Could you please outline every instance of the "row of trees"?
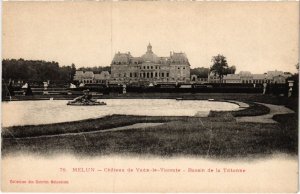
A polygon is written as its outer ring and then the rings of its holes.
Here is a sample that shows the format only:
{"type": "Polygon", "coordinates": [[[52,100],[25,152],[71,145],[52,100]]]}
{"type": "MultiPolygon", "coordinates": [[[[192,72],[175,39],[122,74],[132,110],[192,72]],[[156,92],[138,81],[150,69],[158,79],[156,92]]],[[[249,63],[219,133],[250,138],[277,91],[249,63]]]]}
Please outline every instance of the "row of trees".
{"type": "Polygon", "coordinates": [[[60,67],[58,62],[51,62],[39,60],[9,59],[3,59],[2,62],[2,79],[7,80],[12,79],[12,80],[35,81],[41,81],[52,80],[65,82],[69,82],[73,80],[74,75],[76,71],[76,68],[74,64],[68,66],[64,66],[60,67]]]}
{"type": "Polygon", "coordinates": [[[111,69],[110,66],[103,66],[105,67],[99,66],[95,66],[93,67],[82,67],[78,68],[78,70],[85,71],[93,71],[95,73],[101,73],[103,71],[109,71],[107,72],[111,73],[111,69]]]}
{"type": "MultiPolygon", "coordinates": [[[[39,82],[48,80],[57,81],[68,82],[72,82],[76,71],[75,65],[65,66],[60,67],[58,62],[51,62],[39,60],[9,59],[4,59],[2,62],[2,78],[5,80],[13,79],[11,80],[35,81],[39,82]]],[[[213,65],[209,68],[202,67],[198,68],[191,69],[191,75],[196,75],[200,78],[206,78],[211,71],[221,79],[223,79],[223,76],[227,74],[234,74],[236,70],[235,66],[228,67],[226,58],[222,55],[217,55],[212,58],[213,65]]],[[[110,66],[100,67],[102,66],[96,67],[82,67],[77,69],[77,70],[88,71],[92,71],[95,73],[99,73],[103,71],[107,71],[111,72],[110,66]]]]}

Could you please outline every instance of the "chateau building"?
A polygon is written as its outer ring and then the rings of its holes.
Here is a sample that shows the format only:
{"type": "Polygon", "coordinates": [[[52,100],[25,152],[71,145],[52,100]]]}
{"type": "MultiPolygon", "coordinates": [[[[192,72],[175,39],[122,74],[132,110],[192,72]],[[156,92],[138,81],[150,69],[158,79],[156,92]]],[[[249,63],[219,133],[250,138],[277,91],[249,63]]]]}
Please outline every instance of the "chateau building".
{"type": "Polygon", "coordinates": [[[282,84],[286,83],[286,79],[292,75],[290,73],[286,73],[281,71],[275,71],[277,70],[273,71],[268,71],[267,73],[261,74],[253,74],[249,72],[245,71],[242,71],[238,74],[229,74],[224,76],[223,79],[223,83],[244,83],[248,84],[249,83],[258,84],[269,83],[278,84],[282,84]]]}
{"type": "Polygon", "coordinates": [[[146,53],[140,57],[133,57],[130,52],[126,53],[116,53],[111,63],[111,76],[110,83],[126,84],[135,83],[153,84],[168,83],[182,83],[189,82],[190,78],[190,65],[188,60],[186,54],[181,52],[178,53],[174,52],[170,52],[170,57],[159,57],[152,51],[152,47],[150,43],[148,44],[146,53]]]}
{"type": "Polygon", "coordinates": [[[78,81],[79,83],[88,84],[95,84],[93,83],[102,84],[107,84],[110,77],[110,75],[108,71],[103,71],[99,74],[97,74],[92,71],[79,71],[81,70],[77,71],[76,72],[73,79],[74,81],[78,81]]]}
{"type": "MultiPolygon", "coordinates": [[[[236,74],[230,74],[224,75],[223,80],[222,78],[222,83],[230,83],[251,84],[261,84],[265,83],[282,84],[286,83],[287,78],[292,76],[292,74],[288,72],[279,71],[275,70],[276,71],[269,71],[263,74],[252,74],[251,72],[247,71],[241,71],[240,73],[236,74]]],[[[199,78],[195,75],[191,75],[191,83],[199,83],[203,84],[208,83],[220,83],[220,81],[219,77],[212,72],[210,72],[207,78],[199,78]]]]}

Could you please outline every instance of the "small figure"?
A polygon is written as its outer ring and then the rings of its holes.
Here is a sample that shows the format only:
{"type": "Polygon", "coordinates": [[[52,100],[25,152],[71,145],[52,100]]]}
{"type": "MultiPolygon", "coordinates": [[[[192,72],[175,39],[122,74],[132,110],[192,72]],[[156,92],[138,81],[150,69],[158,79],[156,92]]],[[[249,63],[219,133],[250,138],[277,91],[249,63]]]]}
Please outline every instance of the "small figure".
{"type": "Polygon", "coordinates": [[[126,85],[124,83],[123,88],[123,89],[122,93],[125,94],[126,94],[126,85]]]}
{"type": "Polygon", "coordinates": [[[292,88],[290,86],[288,93],[288,97],[291,97],[292,93],[292,88]]]}
{"type": "Polygon", "coordinates": [[[33,94],[32,90],[29,84],[28,85],[25,95],[28,96],[32,96],[33,94]]]}
{"type": "Polygon", "coordinates": [[[263,94],[266,94],[267,83],[265,81],[263,84],[263,94]]]}
{"type": "Polygon", "coordinates": [[[288,83],[289,88],[288,93],[288,97],[291,97],[292,96],[293,88],[294,83],[293,85],[294,81],[293,80],[289,80],[288,83]]]}

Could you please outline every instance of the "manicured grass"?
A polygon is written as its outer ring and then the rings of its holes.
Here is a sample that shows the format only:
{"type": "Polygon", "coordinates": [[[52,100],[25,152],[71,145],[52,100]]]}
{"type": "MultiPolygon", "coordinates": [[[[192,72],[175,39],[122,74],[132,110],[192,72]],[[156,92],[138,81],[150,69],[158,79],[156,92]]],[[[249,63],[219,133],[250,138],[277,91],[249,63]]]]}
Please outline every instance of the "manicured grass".
{"type": "MultiPolygon", "coordinates": [[[[95,119],[89,119],[80,121],[60,123],[53,124],[37,125],[16,126],[12,127],[4,127],[2,131],[2,138],[21,138],[42,136],[49,135],[54,135],[70,133],[74,133],[96,131],[130,125],[137,123],[164,123],[174,121],[185,121],[183,122],[192,121],[199,121],[199,117],[192,117],[184,116],[180,117],[176,116],[144,116],[122,115],[113,115],[95,119]]],[[[223,116],[222,117],[206,118],[200,118],[204,121],[208,120],[213,122],[216,121],[224,121],[222,122],[231,121],[236,121],[232,116],[227,118],[223,116]]]]}
{"type": "MultiPolygon", "coordinates": [[[[2,139],[2,152],[3,156],[12,152],[28,152],[38,154],[47,155],[58,152],[69,153],[81,156],[89,156],[117,154],[124,155],[152,155],[165,157],[178,156],[195,156],[219,158],[264,156],[269,154],[281,152],[293,154],[297,154],[297,129],[290,128],[284,129],[278,124],[237,123],[233,120],[220,117],[216,118],[205,118],[187,117],[181,118],[170,117],[166,123],[160,126],[152,127],[145,129],[135,129],[122,131],[99,133],[80,134],[69,136],[64,135],[52,137],[25,138],[21,139],[6,138],[2,139]]],[[[108,121],[116,120],[121,117],[130,121],[132,116],[114,116],[106,119],[108,121]]],[[[99,121],[98,125],[95,122],[95,128],[101,125],[99,121]]]]}
{"type": "MultiPolygon", "coordinates": [[[[111,115],[113,116],[108,116],[96,119],[89,119],[80,121],[60,123],[53,124],[37,125],[18,126],[3,128],[2,133],[2,137],[6,138],[9,137],[13,137],[17,138],[24,137],[32,137],[44,135],[51,135],[69,133],[74,133],[83,132],[94,131],[112,128],[123,126],[130,125],[137,123],[154,122],[165,122],[179,119],[176,117],[153,117],[141,116],[119,115],[111,115]]],[[[185,120],[189,117],[180,117],[180,120],[185,120]]]]}

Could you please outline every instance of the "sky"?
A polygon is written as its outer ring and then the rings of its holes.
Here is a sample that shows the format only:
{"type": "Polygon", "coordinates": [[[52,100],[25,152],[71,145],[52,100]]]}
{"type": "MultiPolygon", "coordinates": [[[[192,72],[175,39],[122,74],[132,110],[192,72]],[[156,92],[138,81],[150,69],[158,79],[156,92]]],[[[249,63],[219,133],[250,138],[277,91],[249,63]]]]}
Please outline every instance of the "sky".
{"type": "Polygon", "coordinates": [[[74,63],[76,67],[101,66],[108,66],[116,52],[128,52],[137,57],[145,53],[147,45],[151,43],[154,53],[160,56],[170,56],[170,51],[179,52],[185,52],[188,58],[192,68],[199,67],[210,67],[212,56],[222,54],[227,58],[229,66],[235,65],[238,71],[250,71],[254,73],[263,73],[270,70],[278,70],[292,72],[296,72],[295,66],[298,62],[299,32],[299,2],[168,2],[164,1],[156,2],[92,2],[70,2],[3,2],[2,33],[2,58],[19,58],[35,60],[57,61],[61,65],[70,65],[74,63]]]}

